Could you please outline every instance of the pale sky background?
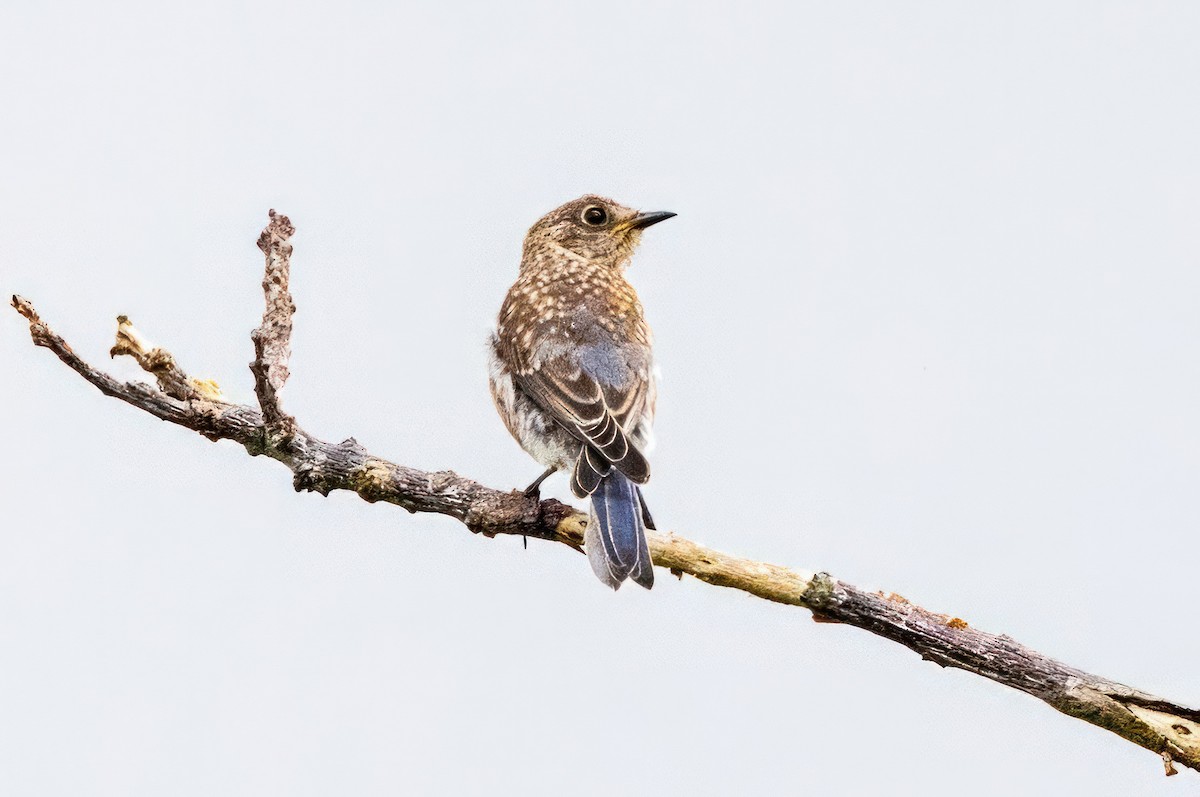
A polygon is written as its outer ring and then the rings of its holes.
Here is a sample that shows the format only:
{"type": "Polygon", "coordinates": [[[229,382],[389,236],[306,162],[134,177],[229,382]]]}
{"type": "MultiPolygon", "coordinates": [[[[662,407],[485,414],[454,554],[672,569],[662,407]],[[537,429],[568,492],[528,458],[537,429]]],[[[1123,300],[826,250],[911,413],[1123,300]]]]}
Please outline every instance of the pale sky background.
{"type": "MultiPolygon", "coordinates": [[[[516,270],[523,233],[542,212],[588,191],[680,216],[648,232],[630,273],[655,327],[663,378],[649,502],[660,524],[715,547],[897,592],[1083,668],[1193,706],[1200,705],[1196,602],[1200,517],[1200,5],[1192,3],[826,3],[52,4],[7,1],[0,16],[0,294],[23,293],[84,357],[124,378],[143,379],[133,362],[107,360],[117,314],[126,313],[194,375],[216,379],[235,398],[252,401],[250,332],[261,313],[259,233],[272,206],[297,223],[292,283],[299,308],[285,405],[310,432],[334,441],[353,435],[375,453],[416,467],[451,468],[496,487],[524,486],[540,471],[505,433],[486,392],[484,339],[516,270]]],[[[1156,756],[987,680],[937,667],[864,631],[812,623],[809,614],[661,573],[654,591],[603,589],[580,556],[561,546],[475,538],[454,522],[339,495],[294,494],[287,470],[107,400],[30,341],[23,320],[0,313],[0,789],[4,795],[639,794],[1196,794],[1196,773],[1165,779],[1156,756]]],[[[569,496],[562,476],[546,492],[569,496]]]]}

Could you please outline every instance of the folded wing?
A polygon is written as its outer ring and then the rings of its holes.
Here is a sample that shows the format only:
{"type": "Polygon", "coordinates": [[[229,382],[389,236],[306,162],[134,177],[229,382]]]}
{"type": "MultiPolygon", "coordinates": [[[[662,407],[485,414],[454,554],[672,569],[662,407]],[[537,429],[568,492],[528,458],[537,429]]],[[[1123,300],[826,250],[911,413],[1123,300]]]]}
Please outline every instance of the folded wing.
{"type": "Polygon", "coordinates": [[[625,390],[608,387],[606,391],[596,380],[563,358],[556,358],[545,362],[538,367],[516,377],[522,389],[540,405],[580,443],[581,449],[572,478],[572,490],[579,498],[593,493],[603,477],[615,468],[636,484],[645,483],[649,477],[649,464],[625,432],[623,426],[631,410],[639,404],[636,391],[645,391],[645,385],[635,384],[625,390]]]}

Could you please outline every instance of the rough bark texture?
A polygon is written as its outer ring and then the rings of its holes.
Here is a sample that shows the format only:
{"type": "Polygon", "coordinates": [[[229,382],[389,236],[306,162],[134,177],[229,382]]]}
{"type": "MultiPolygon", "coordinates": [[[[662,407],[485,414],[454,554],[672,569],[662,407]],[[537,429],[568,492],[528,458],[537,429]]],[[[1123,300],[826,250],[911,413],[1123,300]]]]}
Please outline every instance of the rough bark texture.
{"type": "MultiPolygon", "coordinates": [[[[333,444],[308,435],[279,405],[279,395],[287,378],[293,304],[288,288],[292,223],[271,210],[270,222],[258,242],[267,259],[263,286],[267,305],[261,326],[252,333],[256,358],[251,364],[260,408],[227,403],[214,383],[189,378],[166,350],[151,346],[126,317],[120,316],[112,355],[130,355],[156,379],[158,385],[119,382],[85,362],[39,316],[29,301],[14,295],[12,305],[28,320],[34,344],[47,348],[105,395],[115,397],[159,418],[193,430],[212,440],[227,439],[241,443],[251,455],[266,455],[283,463],[293,472],[295,489],[327,493],[346,489],[371,502],[387,501],[411,511],[450,515],[482,535],[513,534],[560,542],[580,550],[588,515],[555,500],[538,501],[518,491],[497,491],[450,471],[428,472],[390,462],[367,451],[352,438],[333,444]]],[[[1081,671],[1022,646],[1011,638],[974,629],[958,618],[927,611],[894,594],[865,591],[823,573],[812,573],[720,553],[671,533],[652,533],[649,542],[654,563],[681,577],[685,573],[712,585],[737,589],[764,599],[811,609],[814,621],[850,624],[899,643],[941,666],[957,667],[1037,697],[1059,711],[1106,729],[1161,756],[1167,775],[1175,774],[1175,763],[1200,771],[1200,712],[1081,671]]]]}
{"type": "Polygon", "coordinates": [[[293,316],[295,309],[289,290],[291,244],[289,239],[296,230],[287,217],[278,214],[272,209],[269,213],[270,222],[260,235],[258,246],[266,258],[266,268],[262,285],[266,304],[261,325],[251,333],[256,355],[250,366],[255,379],[255,392],[269,433],[276,444],[285,446],[295,433],[295,420],[281,410],[279,395],[289,375],[288,365],[293,316]]]}

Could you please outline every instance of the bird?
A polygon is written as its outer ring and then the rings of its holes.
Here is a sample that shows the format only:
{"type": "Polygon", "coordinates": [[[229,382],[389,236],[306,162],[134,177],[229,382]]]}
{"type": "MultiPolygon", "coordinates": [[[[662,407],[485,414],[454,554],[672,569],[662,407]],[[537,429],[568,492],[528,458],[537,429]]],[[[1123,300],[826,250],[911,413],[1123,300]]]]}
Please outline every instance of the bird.
{"type": "Polygon", "coordinates": [[[615,591],[627,578],[649,590],[655,581],[645,531],[656,528],[641,491],[651,474],[646,455],[651,446],[657,388],[651,329],[645,320],[642,303],[624,275],[644,229],[677,215],[668,211],[640,212],[591,193],[560,206],[536,221],[525,236],[518,277],[505,296],[490,343],[489,387],[498,412],[511,435],[531,457],[547,469],[524,492],[537,498],[542,481],[559,470],[571,472],[570,487],[575,497],[591,499],[584,548],[596,577],[615,591]]]}

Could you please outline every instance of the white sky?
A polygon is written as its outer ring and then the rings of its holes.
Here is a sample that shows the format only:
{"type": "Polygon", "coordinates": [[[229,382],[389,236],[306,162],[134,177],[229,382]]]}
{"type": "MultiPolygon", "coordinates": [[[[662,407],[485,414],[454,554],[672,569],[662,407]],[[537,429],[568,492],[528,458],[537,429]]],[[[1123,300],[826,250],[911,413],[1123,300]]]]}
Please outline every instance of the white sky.
{"type": "MultiPolygon", "coordinates": [[[[0,293],[26,294],[82,355],[126,378],[142,378],[132,363],[107,361],[117,313],[126,313],[190,371],[250,400],[249,333],[261,312],[261,258],[253,243],[272,206],[296,221],[293,286],[299,308],[286,406],[310,432],[335,440],[352,435],[379,455],[429,469],[448,467],[497,487],[525,485],[540,470],[507,436],[486,394],[484,340],[517,264],[522,233],[544,211],[587,191],[680,216],[648,232],[631,274],[655,326],[664,376],[649,501],[659,524],[719,548],[894,591],[1097,673],[1200,706],[1195,604],[1200,544],[1200,268],[1200,6],[1189,3],[679,3],[497,4],[179,4],[5,4],[0,32],[0,293]]],[[[607,592],[566,547],[474,538],[454,522],[339,496],[295,495],[283,467],[164,424],[99,394],[30,342],[20,317],[0,312],[0,794],[746,793],[1179,795],[1195,792],[1195,772],[1166,780],[1154,755],[985,680],[939,668],[862,631],[812,623],[808,614],[662,574],[654,591],[607,592]]]]}

